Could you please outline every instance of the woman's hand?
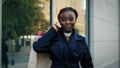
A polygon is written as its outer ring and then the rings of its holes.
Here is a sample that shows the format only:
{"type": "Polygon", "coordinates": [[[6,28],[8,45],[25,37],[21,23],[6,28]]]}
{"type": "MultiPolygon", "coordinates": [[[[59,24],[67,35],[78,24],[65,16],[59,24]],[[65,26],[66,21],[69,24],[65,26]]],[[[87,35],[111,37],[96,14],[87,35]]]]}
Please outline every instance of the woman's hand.
{"type": "Polygon", "coordinates": [[[60,28],[61,28],[60,24],[56,23],[52,25],[55,30],[58,31],[59,29],[60,28]]]}

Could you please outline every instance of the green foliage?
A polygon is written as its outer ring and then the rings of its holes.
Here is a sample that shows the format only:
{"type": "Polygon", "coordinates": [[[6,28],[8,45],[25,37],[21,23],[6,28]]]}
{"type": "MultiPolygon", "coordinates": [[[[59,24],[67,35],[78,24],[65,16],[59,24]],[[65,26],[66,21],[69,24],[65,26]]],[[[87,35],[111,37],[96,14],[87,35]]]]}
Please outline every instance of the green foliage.
{"type": "Polygon", "coordinates": [[[40,28],[41,30],[42,31],[46,31],[49,25],[48,21],[46,21],[42,12],[40,8],[40,7],[37,6],[37,3],[39,3],[35,0],[6,0],[2,5],[2,36],[4,39],[13,38],[13,39],[21,35],[22,35],[36,34],[40,28]],[[38,29],[38,24],[42,26],[38,29]]]}

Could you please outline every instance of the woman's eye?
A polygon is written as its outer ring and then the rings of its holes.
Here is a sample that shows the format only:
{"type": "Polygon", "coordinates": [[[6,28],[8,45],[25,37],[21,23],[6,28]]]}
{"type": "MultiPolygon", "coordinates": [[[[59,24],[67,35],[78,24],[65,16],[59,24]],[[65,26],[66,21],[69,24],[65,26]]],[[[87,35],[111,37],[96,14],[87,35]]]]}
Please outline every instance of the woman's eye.
{"type": "Polygon", "coordinates": [[[62,17],[61,20],[62,22],[66,21],[66,18],[62,17]]]}
{"type": "Polygon", "coordinates": [[[72,21],[75,19],[72,17],[70,17],[69,20],[72,21]]]}
{"type": "MultiPolygon", "coordinates": [[[[62,17],[59,19],[63,22],[67,20],[68,19],[64,17],[62,17]]],[[[74,19],[75,18],[72,17],[68,18],[69,21],[73,21],[74,19]]]]}

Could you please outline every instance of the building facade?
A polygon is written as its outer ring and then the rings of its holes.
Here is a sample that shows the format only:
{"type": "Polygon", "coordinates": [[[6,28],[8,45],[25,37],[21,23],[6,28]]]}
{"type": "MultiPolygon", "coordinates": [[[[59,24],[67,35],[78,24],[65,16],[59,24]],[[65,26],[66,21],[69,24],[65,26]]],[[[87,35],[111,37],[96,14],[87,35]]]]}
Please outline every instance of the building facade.
{"type": "Polygon", "coordinates": [[[93,60],[94,62],[95,68],[120,68],[119,66],[120,62],[119,64],[120,58],[119,60],[120,51],[119,53],[120,45],[120,19],[119,21],[120,17],[120,1],[118,0],[91,0],[90,4],[91,8],[90,7],[91,11],[91,19],[90,17],[91,21],[90,23],[91,29],[90,33],[91,41],[90,39],[91,45],[91,52],[93,56],[93,60]]]}

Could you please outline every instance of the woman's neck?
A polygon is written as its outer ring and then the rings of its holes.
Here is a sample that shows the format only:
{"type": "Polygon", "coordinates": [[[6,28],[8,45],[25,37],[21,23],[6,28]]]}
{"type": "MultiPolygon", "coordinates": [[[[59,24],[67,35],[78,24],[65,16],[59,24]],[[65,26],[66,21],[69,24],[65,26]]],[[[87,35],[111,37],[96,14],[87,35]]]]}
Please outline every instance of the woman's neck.
{"type": "Polygon", "coordinates": [[[73,32],[67,33],[66,33],[64,32],[65,37],[70,37],[72,33],[73,32]]]}
{"type": "Polygon", "coordinates": [[[64,32],[65,37],[67,41],[68,42],[69,42],[71,34],[72,34],[72,32],[68,33],[66,33],[64,32]]]}

